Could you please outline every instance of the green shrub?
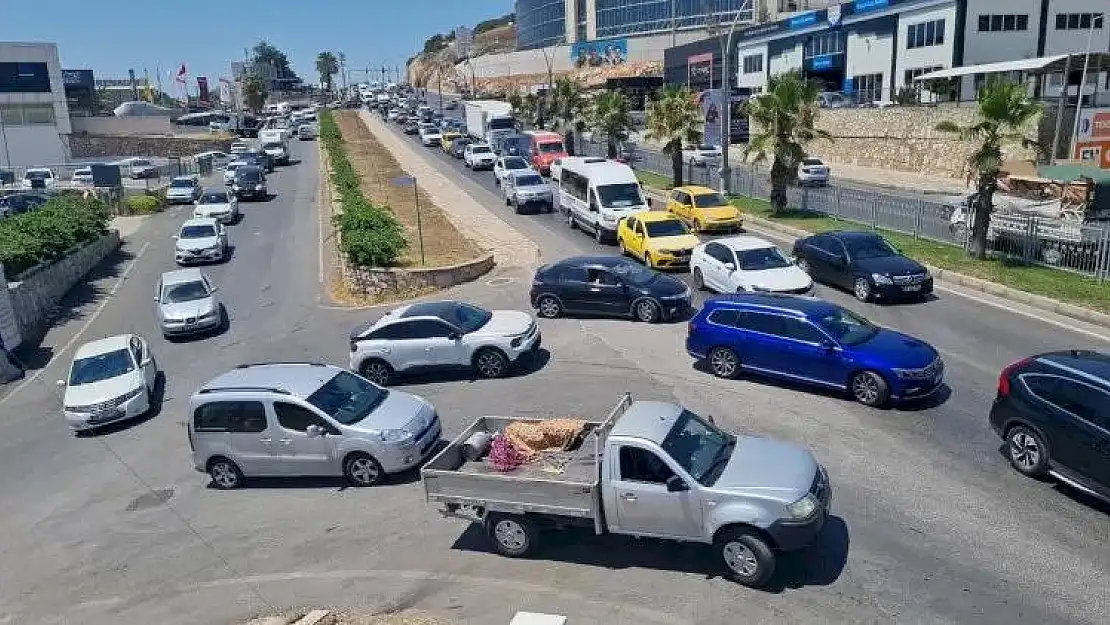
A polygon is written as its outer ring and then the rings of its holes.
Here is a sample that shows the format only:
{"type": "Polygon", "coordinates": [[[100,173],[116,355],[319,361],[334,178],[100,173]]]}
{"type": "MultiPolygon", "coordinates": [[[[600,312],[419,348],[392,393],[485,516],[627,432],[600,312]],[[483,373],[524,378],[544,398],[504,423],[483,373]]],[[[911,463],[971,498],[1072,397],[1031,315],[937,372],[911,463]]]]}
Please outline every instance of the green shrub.
{"type": "Polygon", "coordinates": [[[73,248],[107,233],[110,216],[104,203],[95,199],[87,199],[72,195],[61,195],[53,198],[36,210],[0,220],[0,259],[7,279],[11,280],[33,266],[60,258],[73,248]]]}
{"type": "Polygon", "coordinates": [[[156,195],[143,194],[126,197],[125,204],[129,214],[149,214],[159,211],[162,207],[162,200],[156,195]]]}
{"type": "Polygon", "coordinates": [[[339,229],[339,249],[352,264],[363,266],[387,266],[395,264],[408,245],[402,227],[387,207],[374,205],[363,196],[360,188],[361,178],[348,158],[344,141],[331,111],[324,109],[319,112],[320,140],[329,155],[333,182],[338,192],[343,214],[335,216],[334,225],[339,229]]]}

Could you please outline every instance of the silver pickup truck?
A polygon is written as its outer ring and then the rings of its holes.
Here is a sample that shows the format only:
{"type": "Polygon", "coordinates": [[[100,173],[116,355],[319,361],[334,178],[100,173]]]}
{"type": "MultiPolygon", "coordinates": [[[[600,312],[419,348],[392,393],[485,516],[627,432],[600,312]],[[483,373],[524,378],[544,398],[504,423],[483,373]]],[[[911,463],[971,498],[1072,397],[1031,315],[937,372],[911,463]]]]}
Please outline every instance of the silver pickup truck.
{"type": "Polygon", "coordinates": [[[503,474],[482,459],[467,460],[463,444],[478,432],[497,433],[513,422],[538,420],[483,416],[425,465],[422,474],[427,502],[441,504],[445,515],[481,522],[497,552],[510,557],[526,557],[536,546],[542,530],[577,526],[592,527],[598,535],[608,533],[711,544],[723,563],[727,576],[750,587],[764,585],[774,573],[778,552],[802,549],[814,541],[827,519],[832,493],[827,474],[806,448],[759,437],[732,435],[677,404],[634,400],[626,394],[604,421],[588,421],[580,444],[567,451],[556,452],[503,474]]]}

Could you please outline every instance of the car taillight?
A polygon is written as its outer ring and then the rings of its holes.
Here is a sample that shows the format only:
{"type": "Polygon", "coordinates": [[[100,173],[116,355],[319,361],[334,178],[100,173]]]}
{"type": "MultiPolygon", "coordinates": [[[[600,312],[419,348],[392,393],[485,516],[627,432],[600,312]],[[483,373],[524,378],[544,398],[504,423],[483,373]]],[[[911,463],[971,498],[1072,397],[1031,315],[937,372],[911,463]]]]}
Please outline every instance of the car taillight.
{"type": "Polygon", "coordinates": [[[688,322],[688,337],[692,336],[695,332],[697,328],[697,326],[693,321],[689,321],[691,322],[688,322]]]}
{"type": "Polygon", "coordinates": [[[1033,361],[1033,358],[1025,358],[1006,367],[1001,371],[998,382],[998,387],[997,391],[999,396],[1008,396],[1011,391],[1011,386],[1010,379],[1015,371],[1024,367],[1033,361]]]}

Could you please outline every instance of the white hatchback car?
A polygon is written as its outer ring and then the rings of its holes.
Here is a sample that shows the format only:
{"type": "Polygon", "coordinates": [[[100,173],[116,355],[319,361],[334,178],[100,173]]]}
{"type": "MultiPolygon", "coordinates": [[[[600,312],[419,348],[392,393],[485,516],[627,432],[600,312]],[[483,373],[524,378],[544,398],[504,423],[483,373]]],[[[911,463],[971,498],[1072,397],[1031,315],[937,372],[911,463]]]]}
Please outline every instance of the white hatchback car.
{"type": "Polygon", "coordinates": [[[233,192],[220,188],[211,188],[204,191],[200,197],[196,200],[194,210],[194,218],[211,218],[225,224],[234,224],[239,220],[240,214],[238,199],[233,192]]]}
{"type": "Polygon", "coordinates": [[[150,409],[158,372],[156,363],[147,342],[137,335],[125,334],[100,339],[81,346],[74,355],[67,380],[58,380],[57,385],[64,390],[63,412],[69,428],[77,433],[101,427],[116,422],[145,415],[150,409]]]}
{"type": "Polygon", "coordinates": [[[800,185],[809,185],[822,186],[827,185],[829,181],[830,169],[821,159],[813,157],[805,157],[799,167],[798,176],[798,181],[800,185]]]}
{"type": "Polygon", "coordinates": [[[350,334],[349,367],[379,385],[387,385],[396,373],[435,369],[471,368],[481,378],[495,378],[505,376],[513,364],[539,349],[542,340],[535,319],[528,313],[510,310],[488,311],[467,303],[452,301],[436,301],[406,305],[390,311],[376,321],[356,327],[350,334]]]}
{"type": "Polygon", "coordinates": [[[795,265],[793,261],[769,241],[753,236],[737,236],[713,240],[694,247],[690,265],[695,285],[700,289],[707,289],[720,293],[753,292],[766,292],[790,294],[812,294],[814,285],[811,277],[795,265]]]}
{"type": "Polygon", "coordinates": [[[483,143],[473,143],[466,146],[464,150],[464,161],[466,166],[472,170],[485,169],[491,169],[494,167],[496,156],[489,144],[483,143]]]}

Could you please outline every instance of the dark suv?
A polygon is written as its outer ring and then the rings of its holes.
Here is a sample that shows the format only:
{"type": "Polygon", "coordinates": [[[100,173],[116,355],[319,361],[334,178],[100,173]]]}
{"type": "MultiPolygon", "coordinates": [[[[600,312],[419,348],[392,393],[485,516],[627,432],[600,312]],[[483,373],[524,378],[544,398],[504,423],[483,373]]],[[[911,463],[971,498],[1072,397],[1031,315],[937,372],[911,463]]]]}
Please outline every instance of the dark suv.
{"type": "Polygon", "coordinates": [[[1005,440],[1007,456],[1015,469],[1030,477],[1050,475],[1076,488],[1110,502],[1110,354],[1093,351],[1062,351],[1033,356],[1004,368],[999,378],[997,394],[990,413],[991,427],[1005,440]]]}

